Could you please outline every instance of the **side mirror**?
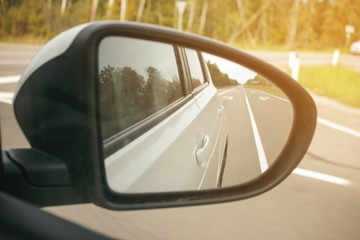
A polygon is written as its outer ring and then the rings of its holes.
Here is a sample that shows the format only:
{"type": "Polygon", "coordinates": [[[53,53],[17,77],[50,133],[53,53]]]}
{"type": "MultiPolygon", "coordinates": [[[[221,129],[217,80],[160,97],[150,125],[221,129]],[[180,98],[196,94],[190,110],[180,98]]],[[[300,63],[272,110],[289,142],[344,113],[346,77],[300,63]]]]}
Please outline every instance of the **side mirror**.
{"type": "Polygon", "coordinates": [[[244,199],[258,195],[273,188],[287,177],[301,160],[311,141],[316,123],[316,110],[312,98],[298,83],[276,68],[250,55],[219,42],[202,37],[152,25],[104,21],[82,25],[62,33],[44,46],[25,71],[19,84],[14,101],[14,113],[32,149],[12,150],[3,155],[4,159],[5,179],[16,179],[18,188],[27,190],[14,190],[9,180],[3,189],[14,195],[41,206],[89,202],[111,209],[139,209],[184,206],[224,202],[244,199]]]}

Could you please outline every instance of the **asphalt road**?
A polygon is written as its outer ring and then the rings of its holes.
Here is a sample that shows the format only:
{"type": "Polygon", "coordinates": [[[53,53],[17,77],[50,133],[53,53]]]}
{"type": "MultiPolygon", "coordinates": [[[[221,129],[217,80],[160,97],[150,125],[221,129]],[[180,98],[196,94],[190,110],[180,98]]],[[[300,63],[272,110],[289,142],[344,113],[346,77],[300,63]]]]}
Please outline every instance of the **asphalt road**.
{"type": "Polygon", "coordinates": [[[222,104],[224,105],[229,127],[228,144],[228,151],[223,180],[223,186],[231,186],[251,180],[257,177],[269,167],[278,156],[284,145],[290,132],[293,119],[293,113],[290,102],[283,96],[280,97],[271,93],[249,88],[245,86],[241,86],[228,89],[222,89],[218,91],[222,99],[222,104]]]}
{"type": "MultiPolygon", "coordinates": [[[[113,237],[125,239],[277,239],[360,239],[360,230],[358,226],[360,218],[360,110],[346,106],[323,97],[314,96],[318,109],[319,115],[318,124],[314,138],[308,152],[297,169],[282,183],[272,190],[257,197],[238,202],[201,206],[169,209],[134,211],[119,212],[102,209],[91,204],[87,204],[46,208],[44,210],[113,237]]],[[[26,140],[22,138],[11,111],[11,95],[17,84],[8,80],[14,78],[2,78],[0,86],[0,102],[2,141],[4,149],[27,146],[26,140]]],[[[29,47],[6,46],[0,45],[0,76],[20,75],[25,65],[38,47],[32,48],[28,51],[29,47]]],[[[228,101],[234,101],[239,98],[240,90],[224,94],[228,101]]],[[[269,61],[274,63],[282,61],[276,54],[270,53],[274,59],[269,61]]],[[[256,103],[250,99],[250,105],[256,103]]]]}

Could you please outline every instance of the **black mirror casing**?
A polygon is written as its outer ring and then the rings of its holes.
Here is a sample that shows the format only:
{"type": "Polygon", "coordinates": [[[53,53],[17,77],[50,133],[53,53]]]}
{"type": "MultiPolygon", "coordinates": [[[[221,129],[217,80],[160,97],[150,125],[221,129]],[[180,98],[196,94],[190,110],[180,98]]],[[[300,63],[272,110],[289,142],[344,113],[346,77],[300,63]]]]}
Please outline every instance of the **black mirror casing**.
{"type": "Polygon", "coordinates": [[[105,21],[84,25],[80,31],[76,34],[66,50],[35,69],[28,69],[24,74],[14,102],[14,111],[19,124],[32,147],[64,162],[68,168],[70,183],[73,187],[86,191],[88,199],[95,204],[106,208],[119,210],[172,207],[195,205],[240,200],[258,195],[274,187],[286,178],[298,164],[304,155],[311,141],[316,124],[316,110],[314,102],[308,93],[296,82],[290,77],[276,68],[248,54],[214,40],[161,27],[151,25],[105,21]],[[124,36],[175,44],[213,54],[237,63],[257,72],[271,81],[286,94],[292,104],[294,111],[294,120],[292,130],[286,145],[276,161],[263,175],[249,182],[237,186],[213,190],[192,191],[161,193],[121,194],[113,192],[109,187],[106,180],[104,163],[103,142],[101,134],[98,77],[98,47],[101,40],[108,36],[124,36]]]}

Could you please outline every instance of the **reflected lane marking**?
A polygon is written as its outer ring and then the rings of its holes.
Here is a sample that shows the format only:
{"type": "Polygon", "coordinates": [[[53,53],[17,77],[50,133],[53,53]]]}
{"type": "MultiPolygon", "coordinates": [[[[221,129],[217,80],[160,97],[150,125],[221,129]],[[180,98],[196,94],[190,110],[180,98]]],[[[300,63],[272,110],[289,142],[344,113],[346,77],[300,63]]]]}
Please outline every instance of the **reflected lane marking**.
{"type": "Polygon", "coordinates": [[[267,97],[259,96],[259,99],[262,101],[266,101],[270,99],[270,97],[267,97]]]}
{"type": "Polygon", "coordinates": [[[360,132],[357,131],[346,127],[332,122],[325,119],[319,118],[318,116],[317,121],[317,122],[326,126],[337,130],[360,138],[360,132]]]}
{"type": "Polygon", "coordinates": [[[229,89],[221,93],[218,93],[219,96],[221,96],[228,93],[228,92],[233,91],[236,89],[232,88],[230,89],[229,89]]]}
{"type": "Polygon", "coordinates": [[[300,168],[295,168],[292,173],[303,176],[327,182],[340,185],[350,185],[351,182],[349,180],[338,177],[313,171],[309,170],[302,169],[300,168]]]}
{"type": "Polygon", "coordinates": [[[232,100],[233,98],[233,96],[222,96],[223,99],[232,100]]]}
{"type": "Polygon", "coordinates": [[[0,84],[14,83],[19,81],[21,76],[22,75],[17,75],[13,76],[10,76],[0,77],[0,84]]]}
{"type": "Polygon", "coordinates": [[[255,90],[255,91],[260,93],[265,94],[272,97],[286,102],[290,103],[290,101],[288,99],[277,96],[264,91],[255,90]]]}
{"type": "MultiPolygon", "coordinates": [[[[343,126],[339,124],[334,123],[328,120],[318,117],[317,120],[317,122],[326,126],[334,129],[351,135],[360,138],[360,132],[347,127],[343,126]]],[[[289,102],[289,100],[287,99],[282,98],[269,93],[256,90],[254,90],[262,93],[273,97],[279,99],[283,101],[289,102]]]]}
{"type": "Polygon", "coordinates": [[[260,167],[262,173],[266,171],[268,168],[268,164],[263,147],[260,137],[252,111],[246,94],[244,87],[243,88],[244,94],[250,117],[251,125],[252,125],[253,133],[255,140],[257,151],[259,159],[260,167]]]}

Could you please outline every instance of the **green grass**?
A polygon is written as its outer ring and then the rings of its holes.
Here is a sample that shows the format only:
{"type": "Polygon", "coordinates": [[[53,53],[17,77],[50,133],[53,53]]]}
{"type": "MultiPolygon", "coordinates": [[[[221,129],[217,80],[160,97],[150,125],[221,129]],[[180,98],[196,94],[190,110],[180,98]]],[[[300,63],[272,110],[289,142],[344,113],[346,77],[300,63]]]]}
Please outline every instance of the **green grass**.
{"type": "Polygon", "coordinates": [[[355,71],[345,67],[324,67],[301,67],[300,72],[299,78],[299,82],[304,86],[316,94],[328,97],[354,107],[360,108],[360,72],[355,71]]]}

